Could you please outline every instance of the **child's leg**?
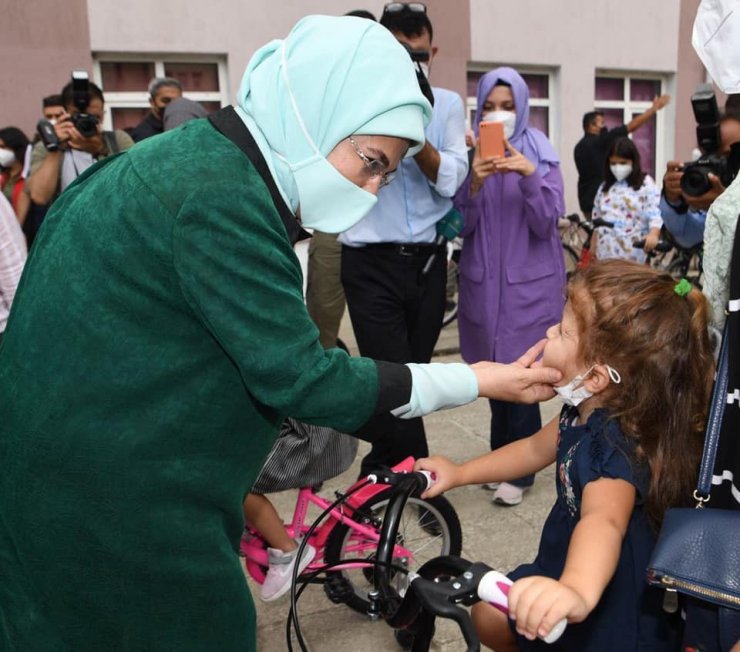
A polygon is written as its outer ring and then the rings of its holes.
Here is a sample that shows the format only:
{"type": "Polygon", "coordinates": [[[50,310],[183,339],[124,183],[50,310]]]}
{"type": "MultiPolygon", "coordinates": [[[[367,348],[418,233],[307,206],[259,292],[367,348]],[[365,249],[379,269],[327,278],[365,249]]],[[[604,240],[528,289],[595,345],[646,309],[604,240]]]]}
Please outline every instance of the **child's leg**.
{"type": "Polygon", "coordinates": [[[472,607],[471,615],[478,636],[482,644],[498,652],[518,652],[518,646],[508,623],[507,617],[499,610],[486,603],[480,602],[472,607]]]}
{"type": "Polygon", "coordinates": [[[243,506],[245,521],[258,531],[267,542],[270,547],[287,552],[297,549],[297,544],[288,534],[285,529],[284,524],[271,502],[264,495],[249,493],[244,501],[243,506]]]}
{"type": "Polygon", "coordinates": [[[266,601],[276,600],[290,589],[293,570],[297,563],[299,574],[308,566],[315,556],[316,552],[315,548],[308,543],[299,561],[297,553],[298,545],[286,532],[283,522],[269,499],[259,494],[248,494],[243,505],[245,519],[253,528],[257,530],[268,543],[268,553],[269,565],[267,573],[260,589],[260,597],[266,601]]]}

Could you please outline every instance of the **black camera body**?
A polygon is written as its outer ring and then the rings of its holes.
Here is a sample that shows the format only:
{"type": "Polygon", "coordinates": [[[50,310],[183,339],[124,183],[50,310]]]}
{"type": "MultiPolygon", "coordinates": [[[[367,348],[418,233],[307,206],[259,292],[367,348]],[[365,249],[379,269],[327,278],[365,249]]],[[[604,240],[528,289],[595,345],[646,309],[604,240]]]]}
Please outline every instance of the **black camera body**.
{"type": "Polygon", "coordinates": [[[95,136],[98,132],[98,118],[86,112],[90,103],[89,82],[88,72],[76,70],[72,72],[73,101],[74,105],[78,112],[72,115],[71,119],[76,129],[83,137],[88,138],[95,136]]]}
{"type": "Polygon", "coordinates": [[[688,196],[697,197],[707,193],[711,188],[710,174],[717,176],[724,187],[729,186],[737,172],[736,166],[731,165],[727,157],[717,155],[721,145],[720,120],[720,115],[714,92],[711,86],[706,84],[700,84],[691,98],[692,107],[697,124],[696,130],[697,136],[697,142],[702,155],[698,160],[685,163],[683,167],[683,174],[680,181],[681,190],[688,196]]]}
{"type": "Polygon", "coordinates": [[[698,197],[711,190],[711,182],[708,175],[712,174],[718,177],[724,188],[728,187],[733,180],[738,170],[733,171],[727,157],[712,154],[702,157],[695,161],[686,163],[684,166],[680,184],[682,190],[687,196],[698,197]]]}
{"type": "MultiPolygon", "coordinates": [[[[88,74],[84,71],[72,71],[73,103],[78,112],[72,115],[70,119],[77,130],[83,137],[89,138],[98,134],[98,118],[87,113],[90,100],[88,74]]],[[[56,151],[60,149],[60,143],[54,127],[54,123],[48,120],[42,119],[37,124],[37,131],[47,151],[56,151]]]]}

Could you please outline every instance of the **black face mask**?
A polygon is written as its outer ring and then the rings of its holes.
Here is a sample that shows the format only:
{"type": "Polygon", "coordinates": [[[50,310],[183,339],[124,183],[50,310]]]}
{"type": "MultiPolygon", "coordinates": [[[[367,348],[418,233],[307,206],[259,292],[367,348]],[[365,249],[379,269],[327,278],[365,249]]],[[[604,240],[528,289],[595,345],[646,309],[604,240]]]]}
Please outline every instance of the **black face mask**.
{"type": "Polygon", "coordinates": [[[599,131],[599,135],[602,135],[607,133],[608,132],[608,128],[605,126],[603,126],[599,131]]]}

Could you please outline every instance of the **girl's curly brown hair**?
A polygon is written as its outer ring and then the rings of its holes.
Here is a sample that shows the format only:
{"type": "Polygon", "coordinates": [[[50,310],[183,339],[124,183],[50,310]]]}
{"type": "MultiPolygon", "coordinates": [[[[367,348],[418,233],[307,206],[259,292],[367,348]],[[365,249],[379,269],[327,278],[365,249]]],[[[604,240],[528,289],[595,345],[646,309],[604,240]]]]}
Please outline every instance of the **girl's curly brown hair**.
{"type": "Polygon", "coordinates": [[[702,449],[714,367],[712,352],[707,330],[708,304],[701,292],[694,288],[684,297],[675,292],[677,282],[669,275],[644,265],[621,260],[609,260],[592,264],[574,276],[568,287],[568,296],[579,327],[579,351],[585,364],[608,364],[621,374],[621,384],[611,384],[600,396],[603,405],[619,423],[624,435],[635,441],[637,457],[649,464],[651,481],[646,503],[647,515],[653,525],[658,528],[668,507],[689,504],[696,481],[702,449]]]}

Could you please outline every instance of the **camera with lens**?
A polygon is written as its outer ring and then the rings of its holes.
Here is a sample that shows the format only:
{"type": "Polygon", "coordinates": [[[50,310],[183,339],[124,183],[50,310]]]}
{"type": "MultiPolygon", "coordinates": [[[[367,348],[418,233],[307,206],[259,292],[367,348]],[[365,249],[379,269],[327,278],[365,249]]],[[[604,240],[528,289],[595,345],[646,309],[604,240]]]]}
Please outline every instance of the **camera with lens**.
{"type": "Polygon", "coordinates": [[[696,129],[698,146],[702,156],[698,160],[685,163],[683,167],[683,174],[680,181],[681,190],[688,196],[697,197],[709,192],[712,187],[709,174],[717,176],[724,187],[729,186],[737,173],[737,158],[734,154],[729,158],[718,154],[721,146],[720,123],[720,115],[715,95],[710,85],[701,84],[691,98],[691,102],[697,125],[696,129]]]}
{"type": "Polygon", "coordinates": [[[87,112],[90,101],[89,82],[88,74],[84,71],[72,71],[72,81],[73,103],[78,112],[71,115],[71,119],[76,129],[83,137],[88,138],[95,136],[98,132],[98,118],[88,113],[87,112]]]}
{"type": "Polygon", "coordinates": [[[429,52],[425,50],[413,50],[408,44],[401,42],[401,45],[407,50],[416,70],[417,80],[422,93],[433,107],[434,103],[434,98],[432,90],[424,70],[421,64],[429,62],[429,52]]]}

